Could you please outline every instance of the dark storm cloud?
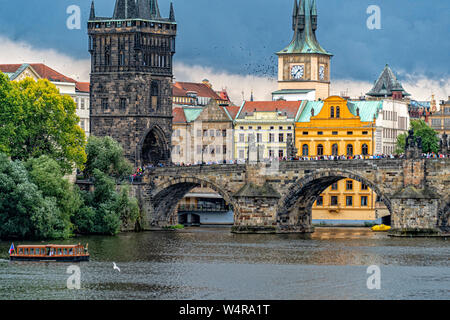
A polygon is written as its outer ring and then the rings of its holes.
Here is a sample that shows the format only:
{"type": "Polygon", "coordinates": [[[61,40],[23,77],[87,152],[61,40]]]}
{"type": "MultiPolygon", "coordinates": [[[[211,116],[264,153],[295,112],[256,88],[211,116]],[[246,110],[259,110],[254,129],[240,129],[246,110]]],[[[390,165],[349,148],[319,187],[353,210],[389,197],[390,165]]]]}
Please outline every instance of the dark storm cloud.
{"type": "MultiPolygon", "coordinates": [[[[450,47],[448,39],[450,28],[450,1],[443,0],[317,0],[319,16],[318,40],[325,49],[333,53],[332,77],[336,79],[375,80],[387,62],[399,73],[419,73],[434,79],[448,78],[449,72],[448,54],[450,47]],[[365,23],[369,16],[366,12],[368,5],[378,5],[381,10],[381,30],[369,30],[365,23]]],[[[239,74],[253,74],[259,76],[276,76],[276,57],[274,53],[284,48],[292,38],[291,20],[293,0],[173,0],[177,20],[179,27],[176,61],[193,65],[200,65],[239,74]]],[[[12,1],[0,0],[0,34],[14,40],[25,41],[38,48],[52,48],[79,59],[89,58],[87,50],[86,22],[89,14],[90,0],[24,0],[12,1]],[[73,4],[80,5],[82,12],[82,30],[67,30],[66,25],[66,8],[73,4]]],[[[96,10],[98,16],[112,16],[115,0],[95,0],[96,10]]],[[[162,16],[168,16],[170,0],[158,0],[162,16]]]]}

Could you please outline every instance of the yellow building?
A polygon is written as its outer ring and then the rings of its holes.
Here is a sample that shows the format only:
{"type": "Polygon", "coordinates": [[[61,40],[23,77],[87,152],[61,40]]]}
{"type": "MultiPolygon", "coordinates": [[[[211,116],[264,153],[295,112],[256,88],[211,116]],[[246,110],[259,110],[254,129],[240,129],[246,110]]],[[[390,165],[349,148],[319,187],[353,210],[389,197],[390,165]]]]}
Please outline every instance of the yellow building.
{"type": "MultiPolygon", "coordinates": [[[[360,156],[370,158],[373,154],[375,125],[376,117],[382,106],[382,102],[374,101],[358,101],[352,102],[337,96],[332,96],[322,101],[310,101],[303,105],[296,119],[295,128],[295,141],[299,157],[335,159],[333,157],[341,157],[352,158],[360,156]]],[[[375,210],[379,205],[376,201],[376,194],[367,186],[351,179],[344,179],[327,188],[317,200],[313,207],[312,217],[315,222],[321,222],[332,223],[337,221],[341,223],[358,221],[363,222],[373,221],[378,218],[375,210]]]]}

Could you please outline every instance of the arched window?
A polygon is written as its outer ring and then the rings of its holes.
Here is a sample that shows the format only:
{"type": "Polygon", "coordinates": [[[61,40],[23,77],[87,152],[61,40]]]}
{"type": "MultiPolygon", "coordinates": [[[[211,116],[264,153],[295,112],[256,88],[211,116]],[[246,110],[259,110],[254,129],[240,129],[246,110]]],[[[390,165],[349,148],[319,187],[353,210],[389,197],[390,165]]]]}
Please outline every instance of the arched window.
{"type": "Polygon", "coordinates": [[[302,156],[308,156],[309,154],[309,148],[307,144],[304,144],[302,148],[302,156]]]}
{"type": "Polygon", "coordinates": [[[334,109],[333,105],[330,109],[330,117],[333,118],[334,118],[334,109]]]}
{"type": "Polygon", "coordinates": [[[338,144],[333,144],[332,147],[332,155],[334,156],[338,156],[339,151],[338,150],[338,144]]]}
{"type": "Polygon", "coordinates": [[[340,118],[340,108],[338,105],[336,108],[336,118],[340,118]]]}
{"type": "Polygon", "coordinates": [[[353,156],[353,146],[352,144],[348,144],[347,147],[347,156],[353,156]]]}
{"type": "Polygon", "coordinates": [[[367,144],[363,144],[362,147],[362,155],[368,155],[368,146],[367,144]]]}
{"type": "Polygon", "coordinates": [[[317,154],[318,156],[322,156],[324,151],[323,145],[321,144],[320,143],[317,147],[317,154]]]}

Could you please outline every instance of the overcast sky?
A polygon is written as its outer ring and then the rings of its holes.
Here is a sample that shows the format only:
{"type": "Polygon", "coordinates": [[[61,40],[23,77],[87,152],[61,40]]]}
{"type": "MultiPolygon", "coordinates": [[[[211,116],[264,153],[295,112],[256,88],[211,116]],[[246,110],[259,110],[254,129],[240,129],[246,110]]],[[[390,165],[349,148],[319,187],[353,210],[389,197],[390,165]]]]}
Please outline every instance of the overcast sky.
{"type": "MultiPolygon", "coordinates": [[[[386,63],[390,65],[401,80],[413,82],[415,76],[426,78],[444,86],[448,84],[450,65],[449,58],[450,44],[448,40],[450,31],[450,0],[317,0],[319,23],[317,34],[320,45],[333,54],[331,71],[333,80],[347,80],[373,82],[380,74],[386,63]],[[369,16],[366,11],[370,5],[378,5],[381,10],[381,30],[368,30],[366,23],[369,16]]],[[[235,75],[263,77],[275,77],[277,68],[275,52],[280,51],[291,41],[293,33],[291,28],[293,0],[173,0],[176,19],[179,25],[175,61],[180,64],[200,66],[235,75]]],[[[39,50],[53,49],[77,60],[88,60],[86,27],[91,0],[0,0],[0,37],[5,37],[14,42],[25,42],[39,50]],[[67,7],[74,4],[81,7],[81,30],[70,30],[66,28],[67,7]]],[[[95,0],[97,16],[112,16],[115,0],[95,0]]],[[[159,0],[161,14],[167,18],[171,0],[159,0]]]]}

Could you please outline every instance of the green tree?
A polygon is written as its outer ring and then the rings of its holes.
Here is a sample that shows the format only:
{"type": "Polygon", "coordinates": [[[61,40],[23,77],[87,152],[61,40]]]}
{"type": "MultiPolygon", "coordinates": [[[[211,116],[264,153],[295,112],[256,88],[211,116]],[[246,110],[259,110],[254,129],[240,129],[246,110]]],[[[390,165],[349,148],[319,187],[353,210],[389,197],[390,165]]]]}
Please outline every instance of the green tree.
{"type": "MultiPolygon", "coordinates": [[[[422,151],[425,153],[431,152],[438,153],[439,149],[439,139],[436,131],[429,126],[422,120],[411,120],[410,126],[414,131],[414,137],[422,137],[422,151]]],[[[397,137],[397,144],[396,153],[404,153],[405,149],[407,133],[403,133],[397,137]]]]}
{"type": "Polygon", "coordinates": [[[60,219],[65,226],[67,236],[70,235],[72,229],[71,216],[79,209],[82,204],[82,201],[77,186],[72,184],[65,178],[62,170],[57,162],[48,156],[44,155],[36,159],[31,159],[27,161],[26,166],[28,170],[30,179],[33,183],[37,185],[44,197],[50,197],[54,198],[61,213],[60,219]]]}
{"type": "Polygon", "coordinates": [[[70,235],[70,231],[62,215],[55,197],[45,197],[38,187],[29,178],[28,172],[23,164],[18,160],[12,161],[5,155],[0,152],[0,239],[10,238],[29,239],[65,238],[70,235]]]}
{"type": "Polygon", "coordinates": [[[84,172],[87,177],[91,177],[96,169],[110,176],[120,179],[124,178],[132,173],[132,166],[123,154],[123,149],[117,141],[110,137],[100,137],[90,136],[86,148],[87,160],[84,172]]]}
{"type": "Polygon", "coordinates": [[[117,206],[119,199],[118,194],[115,190],[115,183],[113,179],[97,169],[94,169],[93,175],[94,183],[94,192],[82,192],[82,196],[85,204],[73,215],[72,221],[76,227],[76,231],[80,233],[91,234],[108,234],[113,235],[119,233],[121,221],[120,219],[121,213],[117,210],[117,206]]]}
{"type": "Polygon", "coordinates": [[[31,77],[18,82],[10,82],[7,76],[0,72],[0,151],[4,152],[14,160],[26,160],[46,155],[57,161],[65,173],[70,173],[76,165],[82,170],[86,159],[85,147],[86,141],[84,132],[78,125],[79,119],[76,113],[76,106],[72,98],[67,95],[61,95],[56,87],[46,79],[41,79],[36,82],[31,77]]]}

